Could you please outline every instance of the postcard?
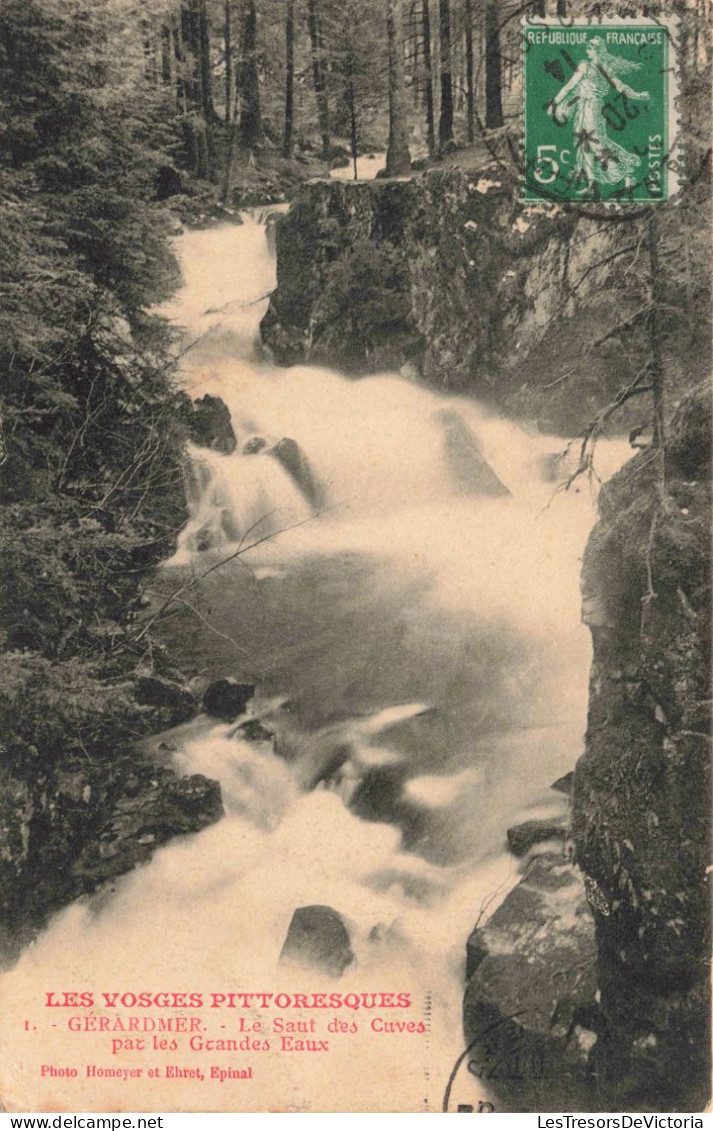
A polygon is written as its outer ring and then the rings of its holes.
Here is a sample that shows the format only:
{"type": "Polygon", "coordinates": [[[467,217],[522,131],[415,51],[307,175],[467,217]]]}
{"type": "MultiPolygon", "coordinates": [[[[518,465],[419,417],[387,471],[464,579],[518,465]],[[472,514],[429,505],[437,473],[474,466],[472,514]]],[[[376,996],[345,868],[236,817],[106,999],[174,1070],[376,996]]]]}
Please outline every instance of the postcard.
{"type": "Polygon", "coordinates": [[[708,0],[636,3],[542,0],[6,0],[0,9],[0,99],[2,103],[2,610],[0,1102],[8,1113],[673,1112],[696,1127],[710,1099],[710,864],[711,49],[708,0]]]}

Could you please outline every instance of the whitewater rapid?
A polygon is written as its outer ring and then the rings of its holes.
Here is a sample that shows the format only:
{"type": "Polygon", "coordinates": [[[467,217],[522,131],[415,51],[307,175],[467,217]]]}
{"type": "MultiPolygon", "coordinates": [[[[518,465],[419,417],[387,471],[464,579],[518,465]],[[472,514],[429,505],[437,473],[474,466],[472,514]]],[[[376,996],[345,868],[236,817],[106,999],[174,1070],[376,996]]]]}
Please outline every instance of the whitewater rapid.
{"type": "MultiPolygon", "coordinates": [[[[199,617],[186,608],[161,630],[173,647],[190,648],[197,681],[229,674],[258,685],[254,710],[277,734],[283,757],[239,739],[228,724],[192,723],[175,738],[179,768],[220,780],[226,818],[198,835],[174,841],[107,891],[62,911],[1,984],[7,1015],[33,1019],[10,1077],[15,1097],[34,1096],[38,1110],[438,1111],[449,1071],[462,1046],[460,1015],[466,938],[488,899],[492,911],[519,876],[504,848],[505,829],[520,817],[561,811],[550,783],[571,769],[583,746],[590,653],[588,635],[580,623],[579,567],[595,504],[588,486],[560,493],[552,470],[563,443],[493,416],[471,400],[441,397],[393,372],[354,381],[322,367],[274,368],[258,348],[257,328],[276,274],[261,218],[247,213],[243,225],[186,233],[177,240],[185,286],[165,313],[185,328],[193,344],[184,357],[181,382],[194,398],[219,395],[228,406],[238,443],[232,455],[192,447],[187,483],[191,517],[152,594],[158,603],[180,580],[232,557],[192,590],[199,617]],[[394,990],[412,994],[414,1018],[428,1018],[427,1034],[378,1039],[360,1012],[357,1038],[336,1038],[323,1060],[269,1051],[252,1056],[253,1078],[212,1085],[149,1077],[151,1050],[113,1053],[94,1037],[73,1037],[41,1008],[42,991],[58,987],[93,990],[394,990]],[[355,961],[338,981],[278,965],[293,910],[313,903],[333,907],[348,925],[355,961]],[[444,448],[444,413],[455,414],[508,493],[489,496],[463,490],[444,448]],[[128,1093],[123,1080],[43,1078],[37,1067],[68,1059],[111,1065],[136,1064],[147,1070],[128,1093]],[[285,437],[295,442],[308,462],[317,497],[310,499],[269,449],[285,437]],[[336,772],[324,771],[337,747],[347,752],[336,772]]],[[[599,474],[605,479],[626,457],[622,444],[601,444],[599,474]]],[[[483,1086],[465,1073],[456,1101],[478,1103],[483,1086]]],[[[205,1065],[205,1058],[183,1047],[173,1057],[185,1065],[205,1065]]],[[[231,1017],[219,1017],[213,1035],[230,1033],[231,1017]]]]}

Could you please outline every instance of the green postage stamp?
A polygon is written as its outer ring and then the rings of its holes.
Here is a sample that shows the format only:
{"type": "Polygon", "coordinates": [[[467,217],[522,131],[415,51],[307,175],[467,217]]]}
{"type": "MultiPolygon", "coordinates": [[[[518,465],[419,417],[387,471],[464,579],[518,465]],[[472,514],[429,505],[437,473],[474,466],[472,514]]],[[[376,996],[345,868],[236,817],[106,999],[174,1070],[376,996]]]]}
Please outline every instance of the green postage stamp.
{"type": "Polygon", "coordinates": [[[605,202],[621,204],[668,201],[677,190],[679,166],[677,116],[676,21],[638,18],[596,22],[526,21],[523,25],[523,75],[525,167],[523,199],[527,202],[605,202]]]}

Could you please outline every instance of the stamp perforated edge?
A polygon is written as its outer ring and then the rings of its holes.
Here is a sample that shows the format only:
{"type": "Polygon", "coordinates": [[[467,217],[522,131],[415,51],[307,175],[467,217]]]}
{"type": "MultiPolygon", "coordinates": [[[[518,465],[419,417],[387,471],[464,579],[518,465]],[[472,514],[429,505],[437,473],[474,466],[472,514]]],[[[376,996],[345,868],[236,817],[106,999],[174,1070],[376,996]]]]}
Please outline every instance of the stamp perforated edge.
{"type": "Polygon", "coordinates": [[[535,27],[567,31],[579,28],[592,28],[614,26],[629,30],[654,25],[665,31],[668,45],[666,117],[669,148],[667,157],[668,191],[666,197],[659,201],[626,201],[616,200],[582,201],[526,198],[526,98],[525,71],[527,54],[525,36],[521,35],[522,77],[522,102],[520,124],[520,139],[521,171],[519,176],[521,205],[530,208],[604,208],[625,214],[633,209],[656,207],[677,202],[684,180],[682,173],[685,155],[680,123],[680,105],[681,93],[679,71],[680,43],[680,19],[677,15],[629,16],[608,16],[566,19],[524,15],[520,22],[521,31],[535,27]]]}

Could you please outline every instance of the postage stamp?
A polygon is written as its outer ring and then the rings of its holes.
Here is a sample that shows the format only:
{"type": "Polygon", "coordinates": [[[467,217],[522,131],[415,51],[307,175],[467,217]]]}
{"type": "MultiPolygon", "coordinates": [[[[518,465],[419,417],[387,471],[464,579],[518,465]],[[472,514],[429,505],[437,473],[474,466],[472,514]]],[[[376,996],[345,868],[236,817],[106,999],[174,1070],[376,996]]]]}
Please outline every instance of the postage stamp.
{"type": "Polygon", "coordinates": [[[676,193],[680,168],[677,109],[676,21],[638,18],[596,22],[527,21],[523,23],[523,77],[525,166],[523,199],[527,201],[636,203],[666,202],[676,193]]]}

